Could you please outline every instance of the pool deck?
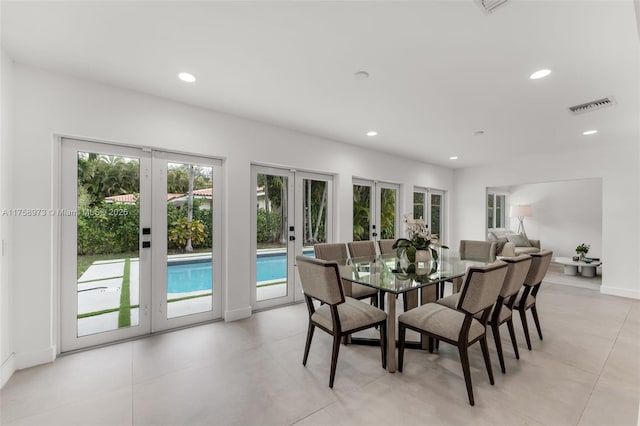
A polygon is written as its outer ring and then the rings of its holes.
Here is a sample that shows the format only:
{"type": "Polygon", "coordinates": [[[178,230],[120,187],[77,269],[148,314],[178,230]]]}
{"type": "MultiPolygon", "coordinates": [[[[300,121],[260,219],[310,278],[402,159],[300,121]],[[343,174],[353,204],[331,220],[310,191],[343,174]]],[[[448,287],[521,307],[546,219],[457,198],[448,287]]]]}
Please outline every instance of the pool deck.
{"type": "MultiPolygon", "coordinates": [[[[112,259],[108,260],[96,261],[91,264],[78,280],[78,314],[115,310],[114,311],[77,319],[78,337],[118,329],[119,313],[121,301],[123,282],[125,259],[112,259]]],[[[212,305],[212,296],[170,302],[167,306],[168,317],[172,318],[210,310],[212,305]]],[[[130,258],[130,306],[139,305],[139,258],[130,258]]],[[[285,283],[257,287],[257,300],[265,300],[285,296],[287,291],[285,283]]],[[[168,260],[204,259],[211,258],[211,254],[190,254],[170,255],[168,260]]],[[[207,291],[193,291],[195,292],[173,293],[166,294],[168,299],[173,299],[207,293],[207,291]]],[[[139,308],[130,308],[130,319],[132,327],[139,324],[139,308]]]]}

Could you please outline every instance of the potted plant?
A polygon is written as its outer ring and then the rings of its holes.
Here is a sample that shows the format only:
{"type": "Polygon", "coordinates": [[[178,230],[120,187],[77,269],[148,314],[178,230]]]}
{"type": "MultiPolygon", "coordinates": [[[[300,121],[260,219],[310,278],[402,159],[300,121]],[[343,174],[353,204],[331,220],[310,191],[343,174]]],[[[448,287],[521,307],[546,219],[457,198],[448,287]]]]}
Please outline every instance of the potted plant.
{"type": "Polygon", "coordinates": [[[588,252],[590,248],[590,245],[583,243],[582,243],[576,247],[576,252],[581,260],[583,260],[588,252]]]}

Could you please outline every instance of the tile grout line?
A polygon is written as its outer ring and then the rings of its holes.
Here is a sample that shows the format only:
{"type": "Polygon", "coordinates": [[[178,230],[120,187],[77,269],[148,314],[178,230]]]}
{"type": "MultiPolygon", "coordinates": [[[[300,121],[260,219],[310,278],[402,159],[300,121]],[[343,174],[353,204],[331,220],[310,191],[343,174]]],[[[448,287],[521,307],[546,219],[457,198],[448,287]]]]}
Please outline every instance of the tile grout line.
{"type": "Polygon", "coordinates": [[[592,397],[596,387],[601,379],[601,376],[607,364],[615,346],[618,340],[623,328],[627,321],[631,313],[633,306],[629,306],[627,314],[625,318],[620,327],[605,361],[597,376],[597,379],[594,384],[584,407],[576,425],[579,425],[583,418],[586,410],[592,397]]]}
{"type": "Polygon", "coordinates": [[[135,425],[134,424],[134,382],[135,384],[134,377],[134,352],[135,354],[134,346],[134,342],[131,342],[130,347],[131,345],[131,426],[135,425]]]}

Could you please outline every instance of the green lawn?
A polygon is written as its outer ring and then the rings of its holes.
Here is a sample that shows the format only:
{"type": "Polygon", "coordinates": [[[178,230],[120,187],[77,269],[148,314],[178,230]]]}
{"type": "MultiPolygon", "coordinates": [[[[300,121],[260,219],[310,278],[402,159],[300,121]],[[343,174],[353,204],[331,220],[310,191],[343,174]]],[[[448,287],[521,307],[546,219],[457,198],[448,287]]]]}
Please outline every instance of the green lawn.
{"type": "Polygon", "coordinates": [[[110,254],[92,255],[77,256],[77,278],[80,278],[83,273],[87,270],[92,263],[96,261],[109,260],[121,259],[130,258],[137,258],[140,254],[136,251],[137,252],[117,253],[110,254]]]}

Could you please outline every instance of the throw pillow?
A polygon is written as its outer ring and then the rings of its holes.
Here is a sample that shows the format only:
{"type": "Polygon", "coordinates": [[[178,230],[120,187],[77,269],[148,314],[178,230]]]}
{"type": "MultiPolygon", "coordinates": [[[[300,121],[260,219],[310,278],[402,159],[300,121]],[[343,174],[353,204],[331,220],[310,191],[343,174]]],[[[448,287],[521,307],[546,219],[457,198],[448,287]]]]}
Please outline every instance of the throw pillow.
{"type": "Polygon", "coordinates": [[[528,239],[521,234],[509,234],[511,235],[507,235],[507,237],[508,241],[514,243],[516,247],[532,247],[532,246],[528,239]]]}

